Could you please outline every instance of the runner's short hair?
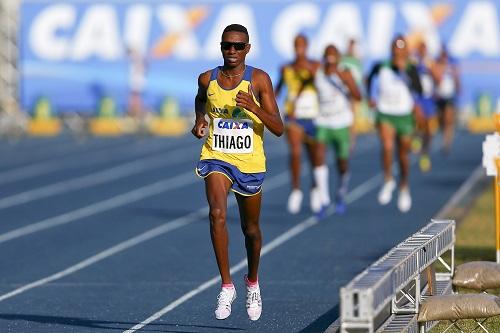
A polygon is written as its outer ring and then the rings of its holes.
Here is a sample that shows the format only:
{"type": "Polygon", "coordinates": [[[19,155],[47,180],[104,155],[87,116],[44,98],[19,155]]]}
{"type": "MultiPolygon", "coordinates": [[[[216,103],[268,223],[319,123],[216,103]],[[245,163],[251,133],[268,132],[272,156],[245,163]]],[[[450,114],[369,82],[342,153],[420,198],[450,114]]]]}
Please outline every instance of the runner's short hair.
{"type": "Polygon", "coordinates": [[[227,32],[237,32],[244,33],[247,37],[248,40],[249,38],[249,36],[247,28],[240,24],[230,24],[223,30],[223,34],[227,32]]]}

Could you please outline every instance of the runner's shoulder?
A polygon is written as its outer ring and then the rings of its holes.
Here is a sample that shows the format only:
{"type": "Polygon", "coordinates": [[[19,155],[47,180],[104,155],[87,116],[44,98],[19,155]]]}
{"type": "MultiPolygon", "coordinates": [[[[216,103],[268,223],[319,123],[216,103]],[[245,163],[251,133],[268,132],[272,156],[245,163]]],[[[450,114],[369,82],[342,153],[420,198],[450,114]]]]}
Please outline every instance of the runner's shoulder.
{"type": "Polygon", "coordinates": [[[263,70],[255,67],[253,68],[252,77],[252,83],[260,83],[271,82],[271,80],[269,74],[263,70]]]}
{"type": "Polygon", "coordinates": [[[210,69],[200,74],[198,78],[198,84],[201,86],[208,87],[210,80],[212,72],[212,69],[210,69]]]}

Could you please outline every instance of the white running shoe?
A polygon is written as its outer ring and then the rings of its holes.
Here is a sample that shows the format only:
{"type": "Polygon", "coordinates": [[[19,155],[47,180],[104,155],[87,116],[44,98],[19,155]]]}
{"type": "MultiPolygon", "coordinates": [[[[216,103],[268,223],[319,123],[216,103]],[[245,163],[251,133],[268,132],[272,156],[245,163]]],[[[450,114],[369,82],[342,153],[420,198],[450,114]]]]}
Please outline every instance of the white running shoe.
{"type": "MultiPolygon", "coordinates": [[[[262,302],[260,293],[260,289],[258,284],[254,286],[250,286],[246,283],[247,293],[246,306],[248,315],[250,320],[255,321],[259,319],[261,315],[262,311],[262,302]]],[[[245,279],[246,281],[246,276],[245,279]]]]}
{"type": "Polygon", "coordinates": [[[381,205],[387,205],[392,199],[392,194],[396,186],[395,180],[391,179],[391,180],[384,182],[384,183],[378,195],[378,200],[381,205]]]}
{"type": "Polygon", "coordinates": [[[412,203],[412,199],[408,187],[404,189],[400,190],[398,200],[398,208],[401,212],[405,213],[409,211],[411,209],[412,203]]]}
{"type": "Polygon", "coordinates": [[[298,189],[294,189],[290,194],[288,200],[288,212],[292,214],[296,214],[300,211],[302,203],[303,195],[302,191],[298,189]]]}
{"type": "Polygon", "coordinates": [[[216,319],[221,320],[225,319],[229,317],[231,313],[231,306],[236,297],[236,288],[227,288],[223,287],[217,297],[217,307],[215,313],[216,319]]]}
{"type": "Polygon", "coordinates": [[[311,189],[310,196],[310,206],[313,213],[318,213],[321,209],[323,205],[322,206],[322,201],[320,191],[318,190],[319,189],[315,187],[311,189]]]}

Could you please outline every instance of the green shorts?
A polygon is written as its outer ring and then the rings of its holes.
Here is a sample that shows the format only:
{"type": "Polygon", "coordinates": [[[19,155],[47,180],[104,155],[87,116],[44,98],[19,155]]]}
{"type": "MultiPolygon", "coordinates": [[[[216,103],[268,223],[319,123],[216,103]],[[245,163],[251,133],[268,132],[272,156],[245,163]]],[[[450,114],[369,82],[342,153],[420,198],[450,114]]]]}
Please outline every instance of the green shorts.
{"type": "Polygon", "coordinates": [[[350,150],[350,133],[349,128],[332,129],[327,127],[323,127],[319,126],[316,131],[316,137],[319,142],[326,144],[332,145],[334,147],[338,159],[348,159],[350,150]]]}
{"type": "Polygon", "coordinates": [[[400,116],[384,114],[384,113],[377,112],[376,121],[377,125],[382,123],[387,124],[394,128],[397,136],[407,136],[413,134],[415,128],[415,124],[413,114],[404,115],[400,116]]]}

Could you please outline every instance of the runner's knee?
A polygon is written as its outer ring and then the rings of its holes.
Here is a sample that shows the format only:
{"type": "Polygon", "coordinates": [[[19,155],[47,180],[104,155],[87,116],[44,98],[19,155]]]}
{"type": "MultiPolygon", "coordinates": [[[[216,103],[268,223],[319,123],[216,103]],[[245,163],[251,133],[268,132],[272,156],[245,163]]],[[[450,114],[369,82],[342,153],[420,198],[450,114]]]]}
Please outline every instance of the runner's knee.
{"type": "Polygon", "coordinates": [[[221,227],[225,225],[226,217],[226,212],[224,209],[218,208],[211,208],[209,214],[210,221],[212,227],[221,227]]]}
{"type": "Polygon", "coordinates": [[[253,223],[251,224],[243,225],[242,227],[244,235],[248,238],[255,239],[261,237],[261,233],[259,225],[257,223],[253,223]]]}

